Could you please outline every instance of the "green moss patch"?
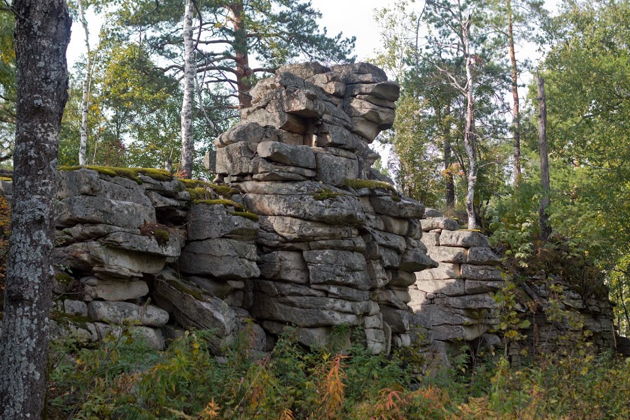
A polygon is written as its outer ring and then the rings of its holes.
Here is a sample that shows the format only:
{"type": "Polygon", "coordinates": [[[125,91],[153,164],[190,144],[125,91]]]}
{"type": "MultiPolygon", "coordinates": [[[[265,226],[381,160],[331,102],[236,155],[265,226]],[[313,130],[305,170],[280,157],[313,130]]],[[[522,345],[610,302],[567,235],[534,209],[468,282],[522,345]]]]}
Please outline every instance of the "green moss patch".
{"type": "Polygon", "coordinates": [[[112,176],[117,176],[132,179],[140,184],[143,182],[138,175],[143,175],[159,181],[169,181],[173,179],[173,177],[167,170],[152,168],[129,168],[115,167],[99,166],[88,165],[84,166],[62,166],[58,167],[58,170],[63,171],[71,171],[78,170],[83,168],[93,170],[101,174],[112,176]]]}
{"type": "Polygon", "coordinates": [[[374,180],[360,179],[347,179],[344,181],[344,185],[351,188],[356,189],[368,188],[369,189],[382,189],[391,191],[396,193],[396,190],[394,186],[386,182],[374,180]]]}
{"type": "Polygon", "coordinates": [[[186,189],[190,194],[193,200],[207,199],[211,198],[211,191],[223,197],[230,197],[233,195],[238,193],[239,191],[227,185],[221,185],[201,180],[181,179],[180,181],[183,183],[186,189]]]}
{"type": "Polygon", "coordinates": [[[230,212],[231,215],[237,216],[244,217],[253,221],[257,221],[259,220],[259,216],[254,213],[247,211],[233,211],[235,212],[230,212]]]}
{"type": "Polygon", "coordinates": [[[244,208],[243,207],[242,205],[234,201],[227,199],[211,199],[209,200],[194,200],[194,204],[220,205],[231,206],[235,208],[240,210],[244,208]]]}
{"type": "Polygon", "coordinates": [[[313,198],[316,200],[321,201],[331,199],[333,199],[340,196],[346,195],[345,193],[337,192],[335,192],[329,189],[325,188],[320,190],[313,194],[313,198]]]}

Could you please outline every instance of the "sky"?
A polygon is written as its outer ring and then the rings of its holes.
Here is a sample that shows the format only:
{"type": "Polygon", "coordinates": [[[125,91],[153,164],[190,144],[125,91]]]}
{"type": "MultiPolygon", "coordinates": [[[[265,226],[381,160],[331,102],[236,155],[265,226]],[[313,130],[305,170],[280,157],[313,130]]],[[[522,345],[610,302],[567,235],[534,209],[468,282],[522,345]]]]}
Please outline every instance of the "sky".
{"type": "MultiPolygon", "coordinates": [[[[327,28],[330,35],[335,35],[339,32],[343,32],[345,36],[356,36],[356,55],[359,60],[364,60],[372,56],[379,42],[379,31],[373,18],[375,9],[385,7],[394,3],[394,0],[312,0],[313,7],[323,13],[320,22],[321,26],[327,28]]],[[[84,35],[81,25],[75,22],[72,27],[71,40],[68,49],[68,60],[70,66],[77,61],[84,52],[84,35]]],[[[90,26],[92,45],[97,42],[98,30],[101,21],[92,14],[88,14],[88,19],[90,26]]]]}

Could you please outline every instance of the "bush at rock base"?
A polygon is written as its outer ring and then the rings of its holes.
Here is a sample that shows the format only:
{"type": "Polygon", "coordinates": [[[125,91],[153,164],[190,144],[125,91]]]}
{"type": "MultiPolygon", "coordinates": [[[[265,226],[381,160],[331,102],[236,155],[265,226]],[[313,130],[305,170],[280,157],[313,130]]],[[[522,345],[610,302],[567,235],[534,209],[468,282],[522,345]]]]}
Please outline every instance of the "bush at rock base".
{"type": "Polygon", "coordinates": [[[549,355],[535,364],[517,369],[511,368],[504,358],[492,357],[470,369],[468,361],[461,357],[452,369],[430,379],[417,375],[417,364],[402,354],[387,357],[371,355],[359,346],[340,351],[334,347],[316,352],[304,350],[290,334],[283,336],[270,356],[256,359],[243,350],[246,337],[242,337],[221,359],[211,356],[207,348],[211,333],[200,331],[188,333],[174,342],[166,352],[156,352],[124,335],[117,339],[111,339],[92,349],[74,350],[72,343],[56,344],[52,356],[47,412],[48,418],[99,419],[483,419],[491,418],[510,419],[603,419],[630,418],[630,375],[630,360],[577,354],[560,359],[549,355]]]}

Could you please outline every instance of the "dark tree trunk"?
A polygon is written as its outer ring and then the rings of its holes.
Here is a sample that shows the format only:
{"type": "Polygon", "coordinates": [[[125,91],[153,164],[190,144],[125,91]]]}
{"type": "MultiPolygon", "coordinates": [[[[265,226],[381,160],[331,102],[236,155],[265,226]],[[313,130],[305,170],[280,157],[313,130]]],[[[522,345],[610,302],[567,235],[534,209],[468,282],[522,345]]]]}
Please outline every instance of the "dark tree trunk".
{"type": "Polygon", "coordinates": [[[46,374],[48,339],[48,319],[52,296],[52,266],[51,255],[54,239],[53,201],[55,194],[55,172],[60,122],[67,98],[68,78],[65,54],[70,35],[71,20],[64,0],[15,0],[13,6],[16,16],[15,42],[17,71],[17,117],[14,162],[14,181],[12,231],[9,250],[2,333],[0,340],[0,419],[39,419],[42,412],[46,387],[46,374]]]}
{"type": "Polygon", "coordinates": [[[514,182],[516,186],[520,183],[521,175],[521,157],[520,134],[520,110],[518,90],[518,70],[515,52],[513,29],[513,13],[511,4],[511,0],[507,0],[508,18],[508,46],[511,65],[511,91],[513,100],[512,115],[513,116],[511,129],[512,129],[514,145],[514,182]]]}
{"type": "Polygon", "coordinates": [[[549,223],[549,218],[547,212],[550,205],[550,179],[549,172],[548,149],[546,123],[547,122],[546,105],[546,99],[544,87],[544,80],[541,76],[537,76],[539,110],[539,148],[541,175],[542,195],[539,212],[540,233],[541,239],[546,241],[549,237],[551,233],[551,227],[549,223]]]}
{"type": "Polygon", "coordinates": [[[234,33],[234,43],[236,70],[236,77],[238,93],[239,107],[242,109],[250,107],[252,99],[249,92],[252,87],[252,78],[253,72],[249,65],[247,34],[244,16],[243,0],[236,0],[228,6],[231,13],[232,26],[234,33]]]}

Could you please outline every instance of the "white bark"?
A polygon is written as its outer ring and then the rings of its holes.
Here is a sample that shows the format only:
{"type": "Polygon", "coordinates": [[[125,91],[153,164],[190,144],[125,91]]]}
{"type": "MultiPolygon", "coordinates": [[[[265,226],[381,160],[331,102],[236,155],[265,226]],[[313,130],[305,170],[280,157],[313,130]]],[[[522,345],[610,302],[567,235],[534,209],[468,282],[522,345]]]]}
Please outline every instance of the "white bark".
{"type": "Polygon", "coordinates": [[[465,92],[466,94],[466,117],[464,137],[464,145],[468,160],[466,206],[469,229],[478,229],[476,211],[474,206],[478,169],[476,149],[476,140],[474,116],[474,78],[472,69],[474,57],[472,55],[470,49],[470,35],[471,17],[469,17],[461,23],[463,49],[465,58],[466,80],[465,92]]]}
{"type": "Polygon", "coordinates": [[[82,116],[80,130],[79,164],[80,165],[87,165],[87,159],[88,127],[88,117],[92,72],[92,57],[89,36],[89,29],[85,13],[85,9],[82,0],[78,0],[79,16],[84,31],[86,51],[86,62],[85,79],[83,85],[81,112],[82,116]]]}
{"type": "Polygon", "coordinates": [[[192,133],[192,115],[194,96],[194,81],[196,70],[194,55],[192,20],[193,14],[193,0],[186,0],[185,7],[183,31],[184,49],[184,86],[183,99],[181,111],[181,140],[182,144],[181,155],[181,165],[183,176],[188,179],[192,176],[192,172],[194,149],[194,145],[192,133]]]}

